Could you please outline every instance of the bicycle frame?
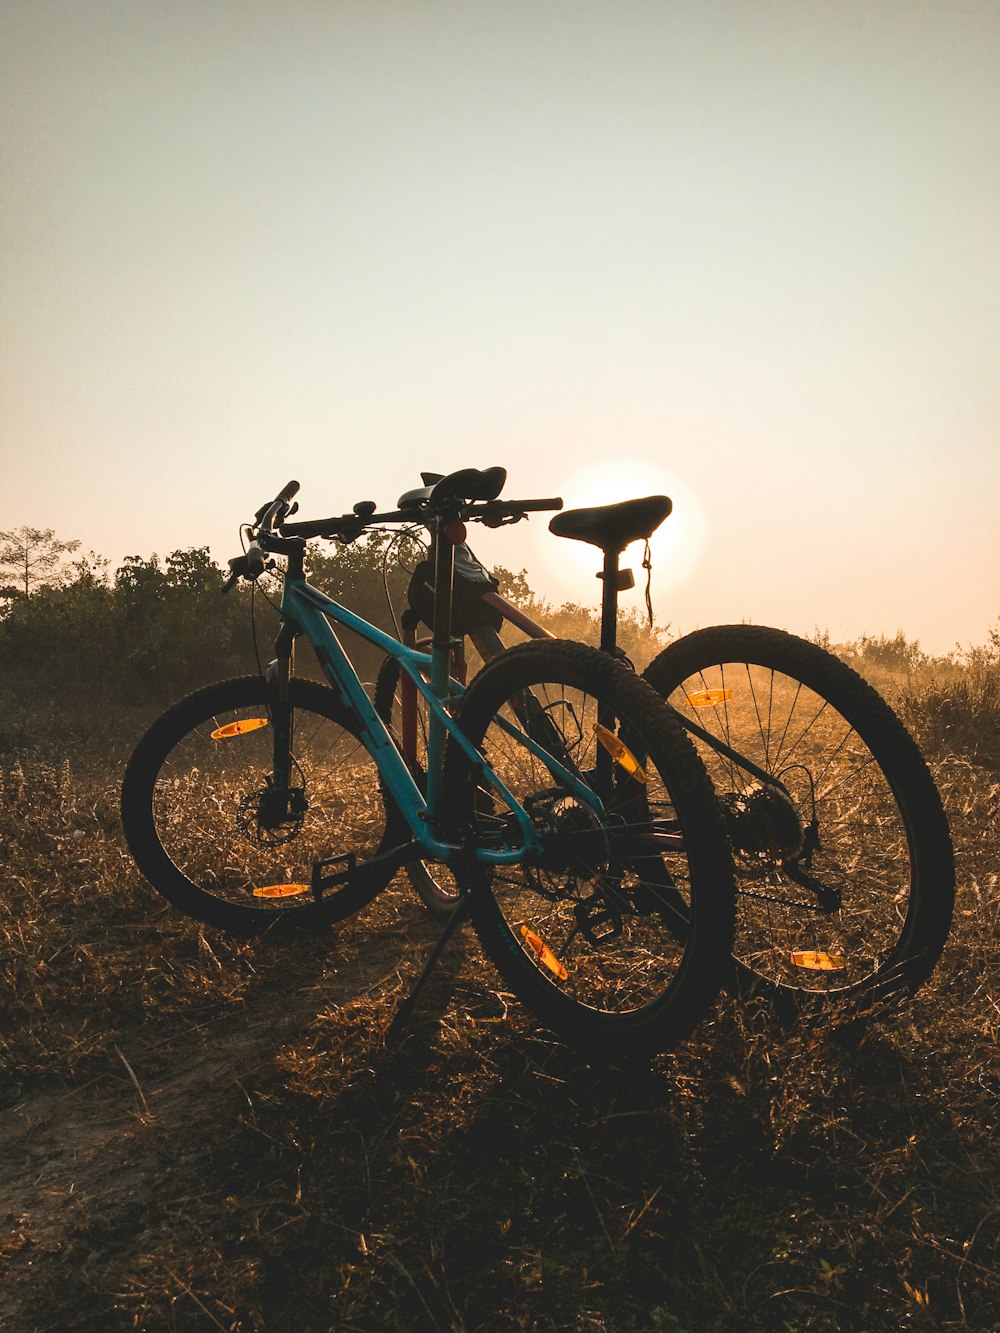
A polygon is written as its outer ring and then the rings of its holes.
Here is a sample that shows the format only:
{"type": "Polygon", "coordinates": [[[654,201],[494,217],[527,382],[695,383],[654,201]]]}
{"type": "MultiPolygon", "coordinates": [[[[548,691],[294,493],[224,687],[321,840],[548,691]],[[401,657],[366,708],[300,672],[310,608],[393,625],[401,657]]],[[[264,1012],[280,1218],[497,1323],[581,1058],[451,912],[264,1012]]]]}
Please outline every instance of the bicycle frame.
{"type": "MultiPolygon", "coordinates": [[[[697,737],[711,748],[766,785],[784,791],[784,785],[771,774],[684,715],[674,710],[676,718],[686,731],[697,737]]],[[[529,637],[535,639],[554,638],[552,634],[495,591],[483,591],[481,601],[529,637]]],[[[402,691],[402,716],[403,754],[412,761],[416,758],[416,694],[409,688],[402,691]]],[[[470,629],[467,636],[485,663],[503,651],[504,645],[494,629],[470,629]]],[[[601,650],[616,653],[617,598],[605,596],[601,622],[601,650]]],[[[458,673],[453,676],[452,684],[464,683],[465,662],[462,641],[457,641],[458,673]]]]}
{"type": "MultiPolygon", "coordinates": [[[[296,631],[304,633],[314,647],[326,677],[359,728],[363,740],[423,856],[445,862],[453,861],[462,849],[437,837],[432,829],[442,801],[440,762],[428,774],[428,797],[423,796],[401,753],[378,715],[330,622],[340,624],[395,658],[406,675],[427,701],[432,735],[438,734],[436,753],[443,759],[443,740],[447,736],[465,752],[480,781],[498,791],[514,814],[523,840],[521,847],[501,851],[478,847],[473,852],[476,861],[493,865],[516,864],[541,848],[530,817],[482,755],[463,734],[444,706],[446,700],[458,697],[463,688],[448,677],[449,646],[432,645],[430,653],[404,645],[307,583],[303,575],[285,574],[280,610],[283,622],[292,628],[287,656],[279,655],[278,695],[287,699],[285,688],[290,673],[291,639],[296,631]],[[444,654],[444,692],[440,692],[442,650],[444,654]]],[[[602,818],[605,812],[598,796],[552,755],[512,723],[498,717],[498,724],[544,763],[558,779],[568,784],[576,796],[602,818]]],[[[276,748],[282,731],[290,744],[288,730],[276,727],[276,748]]]]}

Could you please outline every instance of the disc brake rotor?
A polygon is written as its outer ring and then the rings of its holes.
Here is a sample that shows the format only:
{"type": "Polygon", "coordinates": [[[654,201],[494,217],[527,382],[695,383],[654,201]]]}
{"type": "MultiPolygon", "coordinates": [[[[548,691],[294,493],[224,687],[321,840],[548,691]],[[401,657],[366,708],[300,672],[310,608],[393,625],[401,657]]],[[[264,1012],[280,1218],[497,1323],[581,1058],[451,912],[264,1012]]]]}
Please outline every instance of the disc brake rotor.
{"type": "Polygon", "coordinates": [[[298,836],[302,828],[307,805],[301,788],[291,789],[286,800],[268,787],[248,793],[241,801],[237,812],[236,823],[241,836],[252,845],[258,847],[269,847],[288,843],[298,836]],[[280,817],[276,819],[276,803],[280,800],[285,805],[280,817]]]}

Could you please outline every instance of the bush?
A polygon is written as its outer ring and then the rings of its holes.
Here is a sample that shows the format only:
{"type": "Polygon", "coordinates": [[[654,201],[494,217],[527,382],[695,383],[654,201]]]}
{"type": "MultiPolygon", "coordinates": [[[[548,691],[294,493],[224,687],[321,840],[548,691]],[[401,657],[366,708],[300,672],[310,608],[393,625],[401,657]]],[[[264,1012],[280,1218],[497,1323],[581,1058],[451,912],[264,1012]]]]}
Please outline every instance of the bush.
{"type": "Polygon", "coordinates": [[[1000,773],[1000,633],[996,629],[991,632],[989,645],[970,649],[955,661],[931,663],[925,671],[914,676],[900,692],[897,705],[906,723],[914,733],[929,757],[940,758],[951,755],[963,756],[995,773],[1000,773]]]}

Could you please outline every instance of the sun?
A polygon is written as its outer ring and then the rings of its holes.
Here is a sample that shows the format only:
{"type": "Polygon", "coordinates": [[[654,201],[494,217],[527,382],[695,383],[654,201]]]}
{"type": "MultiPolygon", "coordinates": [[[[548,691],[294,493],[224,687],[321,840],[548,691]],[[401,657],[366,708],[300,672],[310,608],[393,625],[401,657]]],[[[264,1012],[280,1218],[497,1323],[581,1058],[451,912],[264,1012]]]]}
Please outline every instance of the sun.
{"type": "MultiPolygon", "coordinates": [[[[663,622],[670,617],[669,599],[663,596],[688,580],[698,567],[705,546],[706,524],[703,507],[695,490],[684,478],[655,462],[626,458],[579,467],[558,483],[540,488],[547,494],[561,495],[565,509],[591,507],[652,495],[668,495],[674,509],[654,534],[650,542],[652,562],[651,590],[657,622],[663,622]]],[[[490,567],[501,565],[516,572],[524,566],[530,588],[555,607],[570,602],[595,609],[600,604],[601,586],[596,577],[603,561],[599,550],[590,544],[553,536],[548,530],[549,514],[536,514],[522,527],[498,531],[478,530],[469,537],[477,554],[490,567]]],[[[640,542],[630,545],[621,556],[621,567],[633,570],[635,588],[621,594],[622,609],[632,607],[644,615],[646,577],[641,565],[644,546],[640,542]]],[[[531,489],[520,485],[515,491],[520,495],[531,489]]]]}
{"type": "MultiPolygon", "coordinates": [[[[702,507],[689,483],[662,466],[645,461],[625,459],[588,465],[571,474],[561,489],[566,509],[600,506],[627,499],[664,494],[673,501],[673,510],[650,539],[653,593],[682,584],[696,568],[705,543],[705,521],[702,507]]],[[[586,543],[559,539],[553,547],[549,536],[548,565],[554,577],[554,562],[561,566],[558,581],[562,596],[586,604],[594,600],[592,581],[601,563],[600,551],[586,543]]],[[[621,557],[622,568],[632,568],[636,583],[636,592],[622,596],[626,603],[633,598],[644,598],[645,578],[641,565],[643,547],[640,541],[628,547],[621,557]]]]}

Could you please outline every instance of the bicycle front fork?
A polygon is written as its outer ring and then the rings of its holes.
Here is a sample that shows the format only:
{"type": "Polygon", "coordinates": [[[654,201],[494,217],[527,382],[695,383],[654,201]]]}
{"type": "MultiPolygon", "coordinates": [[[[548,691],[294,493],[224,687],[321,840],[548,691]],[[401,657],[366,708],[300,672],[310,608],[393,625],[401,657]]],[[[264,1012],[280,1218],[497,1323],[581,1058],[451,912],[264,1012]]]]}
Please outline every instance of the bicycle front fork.
{"type": "Polygon", "coordinates": [[[291,784],[292,755],[294,720],[290,702],[290,687],[293,671],[295,629],[286,621],[281,624],[275,643],[276,658],[270,664],[267,671],[267,681],[271,689],[269,709],[272,732],[272,772],[268,778],[269,792],[261,804],[259,818],[263,827],[272,828],[282,824],[291,814],[290,803],[294,803],[291,784]]]}

